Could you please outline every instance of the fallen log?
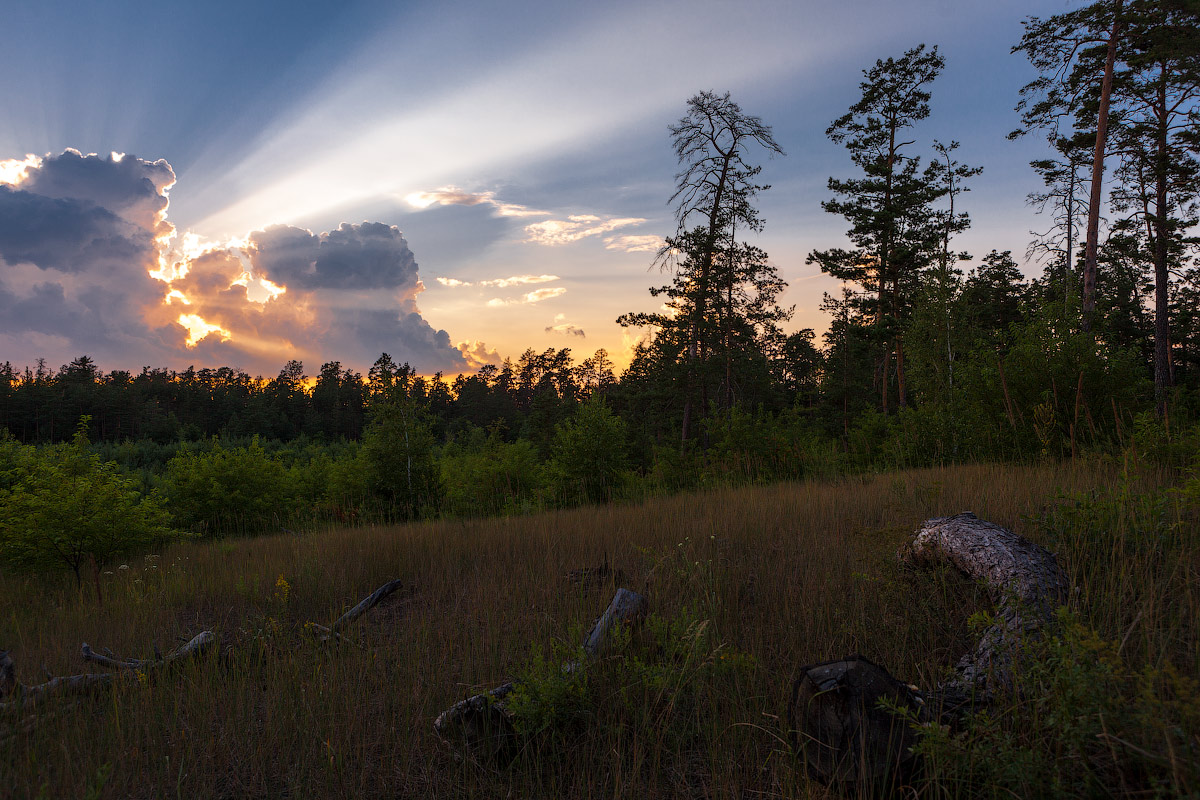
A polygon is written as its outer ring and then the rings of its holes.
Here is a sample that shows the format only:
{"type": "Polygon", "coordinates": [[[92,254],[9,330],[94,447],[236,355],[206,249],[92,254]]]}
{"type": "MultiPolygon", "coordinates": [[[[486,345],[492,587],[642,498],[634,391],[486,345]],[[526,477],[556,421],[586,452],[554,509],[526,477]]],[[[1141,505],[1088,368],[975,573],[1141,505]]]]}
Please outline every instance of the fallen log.
{"type": "MultiPolygon", "coordinates": [[[[53,677],[41,684],[31,685],[20,684],[15,678],[15,664],[7,650],[0,653],[0,697],[13,697],[9,702],[0,702],[0,710],[11,708],[30,709],[48,696],[67,694],[82,694],[114,685],[117,676],[111,673],[87,674],[53,677]]],[[[164,668],[175,662],[200,656],[218,641],[216,635],[210,631],[204,631],[165,657],[145,660],[133,659],[122,659],[97,653],[85,643],[81,647],[83,660],[120,670],[128,670],[127,675],[132,679],[137,672],[147,673],[152,670],[164,668]]]]}
{"type": "Polygon", "coordinates": [[[83,643],[81,648],[83,660],[116,669],[138,670],[145,671],[157,667],[164,666],[182,658],[188,658],[200,655],[205,650],[217,642],[217,635],[210,631],[203,631],[183,645],[164,656],[157,654],[155,659],[121,659],[111,655],[104,655],[94,652],[87,643],[83,643]]]}
{"type": "Polygon", "coordinates": [[[377,589],[336,620],[332,625],[328,627],[314,623],[308,623],[311,629],[320,641],[327,642],[331,640],[338,641],[346,641],[341,632],[397,590],[403,586],[402,580],[396,579],[384,584],[377,589]]]}
{"type": "MultiPolygon", "coordinates": [[[[495,688],[460,701],[439,715],[434,722],[434,729],[445,741],[459,744],[469,751],[481,756],[494,757],[510,753],[517,740],[517,734],[504,699],[516,688],[515,682],[508,682],[495,688]]],[[[586,657],[595,657],[603,653],[611,641],[611,635],[619,624],[635,624],[646,613],[647,601],[645,597],[628,589],[619,588],[608,607],[584,639],[582,648],[586,657]]],[[[579,667],[578,661],[562,665],[564,671],[573,671],[579,667]]]]}
{"type": "Polygon", "coordinates": [[[975,649],[961,658],[952,677],[927,693],[893,678],[885,669],[857,655],[802,668],[793,688],[788,717],[794,746],[803,754],[809,774],[825,783],[849,783],[865,791],[902,778],[912,763],[911,749],[917,738],[909,723],[913,720],[955,721],[963,712],[988,705],[998,695],[1014,689],[1014,665],[1022,640],[1039,634],[1052,621],[1055,608],[1066,600],[1068,581],[1052,553],[1011,531],[967,513],[927,520],[898,554],[901,563],[919,568],[947,563],[986,587],[995,606],[994,624],[984,631],[975,649]],[[908,713],[899,717],[881,707],[881,702],[908,713]]]}

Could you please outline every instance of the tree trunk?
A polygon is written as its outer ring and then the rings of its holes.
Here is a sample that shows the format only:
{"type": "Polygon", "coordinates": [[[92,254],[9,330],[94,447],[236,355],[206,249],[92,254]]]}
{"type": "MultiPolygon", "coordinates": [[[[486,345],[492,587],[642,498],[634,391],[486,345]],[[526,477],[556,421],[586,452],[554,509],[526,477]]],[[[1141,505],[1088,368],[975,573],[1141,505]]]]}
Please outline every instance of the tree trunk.
{"type": "Polygon", "coordinates": [[[1161,419],[1166,418],[1168,393],[1172,383],[1170,364],[1169,289],[1168,240],[1168,172],[1170,168],[1168,148],[1168,115],[1166,91],[1166,70],[1164,65],[1157,96],[1158,109],[1155,174],[1156,184],[1156,212],[1154,216],[1155,320],[1154,384],[1156,414],[1161,419]]]}
{"type": "Polygon", "coordinates": [[[1096,274],[1098,261],[1099,220],[1107,129],[1117,40],[1120,32],[1120,19],[1124,0],[1115,0],[1113,26],[1110,34],[1099,103],[1096,139],[1093,161],[1088,218],[1084,272],[1084,287],[1082,327],[1084,331],[1091,331],[1095,305],[1096,274]]]}
{"type": "Polygon", "coordinates": [[[977,646],[958,662],[953,677],[925,695],[915,688],[891,677],[886,670],[857,655],[803,668],[793,690],[789,713],[793,742],[802,753],[811,775],[827,783],[850,783],[865,791],[902,777],[911,764],[911,746],[917,740],[909,722],[933,719],[953,720],[965,710],[986,705],[998,695],[1015,690],[1014,659],[1023,639],[1036,635],[1052,621],[1055,608],[1067,598],[1067,580],[1053,554],[1010,531],[966,512],[952,517],[926,520],[912,541],[899,551],[900,562],[920,568],[946,562],[987,587],[996,606],[996,623],[984,632],[977,646]],[[901,719],[878,707],[881,698],[908,715],[901,719]]]}

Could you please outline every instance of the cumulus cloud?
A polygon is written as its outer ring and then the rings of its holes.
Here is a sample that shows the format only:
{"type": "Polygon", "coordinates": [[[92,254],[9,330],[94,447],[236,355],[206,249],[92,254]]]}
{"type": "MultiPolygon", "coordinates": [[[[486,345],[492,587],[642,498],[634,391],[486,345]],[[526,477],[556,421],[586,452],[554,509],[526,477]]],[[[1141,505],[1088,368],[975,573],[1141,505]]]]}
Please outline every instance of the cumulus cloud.
{"type": "Polygon", "coordinates": [[[176,178],[168,163],[115,154],[104,157],[68,150],[60,155],[0,162],[0,341],[12,355],[65,361],[85,353],[118,369],[144,364],[220,363],[268,373],[292,357],[313,361],[336,359],[365,368],[384,350],[425,371],[463,369],[469,361],[443,330],[435,330],[420,314],[416,300],[422,289],[415,258],[398,228],[380,223],[345,224],[322,234],[284,225],[270,226],[241,240],[205,243],[187,234],[172,248],[175,230],[167,219],[168,193],[176,178]]]}
{"type": "Polygon", "coordinates": [[[484,342],[477,340],[459,342],[456,346],[466,360],[468,367],[471,371],[476,371],[481,367],[489,364],[498,366],[503,363],[503,359],[496,349],[488,347],[484,342]]]}
{"type": "Polygon", "coordinates": [[[571,215],[565,220],[550,220],[530,224],[525,227],[528,242],[550,246],[557,246],[608,233],[622,227],[640,224],[647,220],[640,218],[603,218],[590,214],[571,215]]]}
{"type": "Polygon", "coordinates": [[[494,298],[488,301],[487,305],[490,307],[500,307],[508,305],[523,304],[531,304],[554,298],[565,294],[567,290],[562,287],[552,287],[533,291],[518,298],[494,298]]]}
{"type": "Polygon", "coordinates": [[[625,252],[656,252],[666,243],[662,236],[651,235],[622,235],[603,238],[607,249],[618,250],[625,252]]]}
{"type": "MultiPolygon", "coordinates": [[[[168,350],[165,339],[171,333],[147,318],[147,310],[162,304],[162,285],[147,274],[157,266],[162,241],[174,232],[166,219],[167,191],[174,182],[174,173],[165,161],[150,161],[115,154],[104,157],[69,150],[57,156],[24,159],[19,168],[5,167],[5,183],[0,186],[0,334],[10,340],[51,345],[45,351],[27,353],[28,360],[41,356],[64,361],[83,353],[143,363],[145,357],[162,358],[168,350]]],[[[178,339],[185,332],[177,327],[178,339]]]]}
{"type": "Polygon", "coordinates": [[[461,205],[465,206],[488,205],[493,207],[498,216],[512,217],[545,216],[550,212],[531,209],[523,205],[498,201],[493,191],[471,192],[453,186],[449,186],[426,192],[415,192],[405,196],[405,201],[416,208],[424,209],[434,205],[461,205]]]}

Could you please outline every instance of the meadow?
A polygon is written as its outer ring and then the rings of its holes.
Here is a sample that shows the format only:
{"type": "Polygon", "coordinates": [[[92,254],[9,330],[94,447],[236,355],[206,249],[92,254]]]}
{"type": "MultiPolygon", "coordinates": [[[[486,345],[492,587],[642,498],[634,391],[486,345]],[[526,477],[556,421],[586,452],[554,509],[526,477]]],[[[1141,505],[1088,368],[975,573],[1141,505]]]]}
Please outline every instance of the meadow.
{"type": "Polygon", "coordinates": [[[925,770],[911,790],[924,796],[1181,796],[1200,790],[1200,535],[1200,489],[1151,466],[1098,459],[1046,464],[957,466],[712,491],[499,519],[439,521],[180,543],[105,571],[103,605],[66,575],[0,575],[0,645],[10,650],[22,682],[98,670],[80,661],[80,643],[147,658],[207,629],[221,636],[222,651],[169,672],[135,677],[93,696],[49,698],[33,717],[10,709],[0,714],[0,793],[18,797],[821,797],[836,794],[806,778],[787,731],[786,704],[800,667],[857,651],[920,687],[934,687],[972,640],[989,607],[984,591],[947,571],[905,572],[894,555],[923,519],[969,510],[1055,550],[1075,586],[1061,635],[1031,651],[1025,693],[959,731],[930,728],[925,770]],[[433,733],[434,718],[456,701],[516,676],[528,680],[528,726],[512,761],[465,758],[433,733]],[[556,669],[608,601],[616,584],[647,594],[653,615],[644,628],[572,683],[556,669]],[[373,589],[396,577],[405,587],[357,623],[340,646],[316,643],[305,623],[327,624],[373,589]],[[606,562],[621,574],[603,585],[579,586],[567,573],[606,562]]]}

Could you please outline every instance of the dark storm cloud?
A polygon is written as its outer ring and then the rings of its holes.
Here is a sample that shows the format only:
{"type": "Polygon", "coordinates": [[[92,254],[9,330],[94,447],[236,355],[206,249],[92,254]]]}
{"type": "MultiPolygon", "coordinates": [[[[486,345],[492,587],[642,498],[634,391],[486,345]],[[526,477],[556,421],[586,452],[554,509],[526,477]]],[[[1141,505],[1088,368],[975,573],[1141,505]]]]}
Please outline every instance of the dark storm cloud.
{"type": "Polygon", "coordinates": [[[423,371],[466,369],[467,362],[444,330],[435,330],[420,314],[415,302],[422,289],[414,255],[397,227],[375,222],[341,225],[330,232],[316,233],[280,224],[251,234],[248,245],[217,246],[166,268],[159,258],[173,228],[166,219],[167,193],[175,174],[165,161],[149,162],[133,157],[101,157],[69,151],[42,159],[15,185],[0,185],[0,344],[7,349],[37,350],[11,354],[30,363],[40,355],[61,362],[86,353],[114,368],[153,363],[176,367],[200,358],[269,373],[290,357],[318,363],[336,358],[364,369],[385,351],[423,371]],[[262,277],[284,290],[256,284],[262,277]],[[186,346],[190,336],[200,339],[195,347],[186,346]]]}
{"type": "Polygon", "coordinates": [[[383,352],[393,354],[397,359],[406,361],[422,372],[440,371],[461,371],[468,366],[462,353],[451,342],[446,330],[435,330],[418,312],[410,311],[360,310],[347,321],[352,335],[352,342],[363,356],[373,359],[383,352]]]}
{"type": "Polygon", "coordinates": [[[343,223],[336,230],[317,235],[289,226],[273,226],[250,236],[255,249],[253,259],[254,267],[272,282],[290,287],[311,289],[326,288],[345,290],[384,289],[402,289],[417,286],[417,262],[398,228],[380,223],[365,222],[358,225],[343,223]]]}
{"type": "Polygon", "coordinates": [[[0,185],[0,259],[10,264],[31,263],[44,270],[51,269],[69,273],[110,272],[129,264],[144,264],[153,249],[153,236],[151,232],[126,221],[110,211],[89,201],[72,198],[53,198],[22,189],[0,185]]]}
{"type": "Polygon", "coordinates": [[[28,341],[30,333],[50,337],[70,352],[28,353],[29,358],[44,355],[63,360],[84,353],[111,359],[124,359],[137,352],[137,360],[159,352],[160,339],[146,326],[145,310],[160,304],[165,287],[147,274],[157,265],[158,247],[154,237],[171,231],[163,216],[168,203],[164,191],[175,179],[167,162],[147,162],[140,159],[87,156],[69,150],[30,167],[18,186],[0,186],[0,332],[11,341],[28,341]]]}

